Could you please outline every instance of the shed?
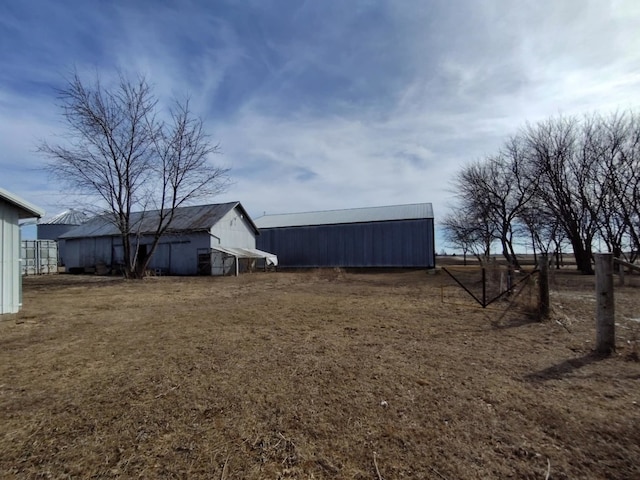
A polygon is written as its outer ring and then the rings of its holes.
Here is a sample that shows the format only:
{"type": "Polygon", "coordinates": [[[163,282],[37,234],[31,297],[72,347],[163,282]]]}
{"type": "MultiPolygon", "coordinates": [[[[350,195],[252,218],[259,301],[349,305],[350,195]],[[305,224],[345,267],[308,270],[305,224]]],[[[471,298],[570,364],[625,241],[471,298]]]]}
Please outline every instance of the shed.
{"type": "MultiPolygon", "coordinates": [[[[254,258],[257,254],[267,259],[271,254],[256,251],[256,240],[259,230],[239,201],[229,203],[182,207],[177,209],[172,224],[160,241],[150,261],[149,270],[157,274],[186,275],[233,274],[239,270],[237,264],[244,257],[243,250],[254,258]],[[215,262],[220,248],[236,252],[232,255],[235,263],[227,261],[221,269],[215,262]]],[[[68,271],[89,272],[99,269],[115,270],[124,263],[124,250],[119,231],[108,214],[93,218],[82,225],[61,235],[60,240],[65,240],[65,263],[68,271]]],[[[158,220],[159,210],[133,213],[131,217],[132,230],[138,232],[138,252],[145,255],[153,240],[153,233],[158,220]]]]}
{"type": "Polygon", "coordinates": [[[22,282],[20,260],[20,228],[19,223],[20,219],[40,218],[44,215],[44,211],[12,193],[0,188],[0,314],[17,313],[22,305],[22,282]]]}
{"type": "Polygon", "coordinates": [[[431,203],[372,207],[287,214],[266,215],[255,220],[262,233],[258,239],[258,248],[275,253],[278,257],[279,265],[285,267],[376,267],[435,268],[435,239],[433,210],[431,203]]]}

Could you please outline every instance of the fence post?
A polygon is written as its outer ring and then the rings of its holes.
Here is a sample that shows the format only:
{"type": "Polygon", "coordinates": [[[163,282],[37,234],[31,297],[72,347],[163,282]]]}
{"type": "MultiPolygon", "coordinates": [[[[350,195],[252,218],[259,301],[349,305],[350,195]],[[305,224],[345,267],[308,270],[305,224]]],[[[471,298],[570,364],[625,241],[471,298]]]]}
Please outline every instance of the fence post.
{"type": "Polygon", "coordinates": [[[540,265],[539,288],[539,316],[541,320],[548,318],[550,311],[549,281],[549,261],[547,252],[540,255],[540,265]]]}
{"type": "Polygon", "coordinates": [[[613,281],[613,254],[609,253],[603,253],[601,254],[595,254],[596,286],[597,315],[596,322],[596,352],[603,355],[609,355],[615,351],[615,313],[613,281]]]}
{"type": "Polygon", "coordinates": [[[486,301],[486,269],[484,265],[482,268],[482,305],[484,309],[487,306],[486,301]]]}
{"type": "Polygon", "coordinates": [[[624,273],[625,266],[622,264],[618,264],[619,284],[620,286],[624,286],[625,282],[625,277],[624,279],[625,271],[624,273]]]}

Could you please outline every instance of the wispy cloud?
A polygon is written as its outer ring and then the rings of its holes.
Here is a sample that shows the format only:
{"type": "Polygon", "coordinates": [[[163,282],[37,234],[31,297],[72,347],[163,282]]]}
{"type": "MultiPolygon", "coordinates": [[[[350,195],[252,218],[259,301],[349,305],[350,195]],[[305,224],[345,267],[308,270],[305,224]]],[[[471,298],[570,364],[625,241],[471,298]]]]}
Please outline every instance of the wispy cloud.
{"type": "Polygon", "coordinates": [[[195,112],[203,116],[214,140],[220,142],[223,153],[212,160],[231,166],[235,184],[220,200],[240,199],[252,214],[432,201],[437,215],[443,214],[451,195],[448,182],[463,163],[497,151],[503,141],[527,121],[534,122],[553,115],[640,107],[640,4],[634,1],[578,0],[517,3],[506,0],[460,2],[408,0],[298,2],[291,0],[187,2],[54,2],[31,0],[0,4],[0,148],[0,184],[55,212],[62,207],[57,187],[34,168],[43,162],[34,152],[37,139],[50,138],[62,128],[55,107],[55,90],[71,70],[110,81],[119,70],[129,74],[145,73],[163,100],[190,95],[195,112]]]}

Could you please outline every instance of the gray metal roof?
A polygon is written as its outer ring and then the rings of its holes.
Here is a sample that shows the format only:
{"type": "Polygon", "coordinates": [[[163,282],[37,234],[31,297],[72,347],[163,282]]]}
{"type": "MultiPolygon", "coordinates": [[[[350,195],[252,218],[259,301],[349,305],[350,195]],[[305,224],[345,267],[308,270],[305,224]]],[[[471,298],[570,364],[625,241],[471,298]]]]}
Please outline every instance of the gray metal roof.
{"type": "Polygon", "coordinates": [[[74,209],[69,209],[41,223],[41,224],[54,225],[80,225],[86,222],[89,218],[85,213],[74,209]]]}
{"type": "Polygon", "coordinates": [[[415,219],[433,218],[433,211],[431,203],[386,206],[309,212],[300,213],[265,215],[255,220],[256,225],[260,228],[271,228],[336,224],[375,222],[415,219]]]}
{"type": "MultiPolygon", "coordinates": [[[[170,228],[167,233],[180,232],[207,231],[230,211],[236,207],[240,208],[244,216],[258,234],[259,232],[253,221],[239,202],[232,202],[228,203],[182,207],[177,209],[170,228]]],[[[111,214],[105,214],[93,218],[81,225],[58,237],[63,239],[109,236],[116,236],[121,234],[111,219],[111,214]]],[[[142,212],[135,212],[131,214],[132,230],[144,234],[154,233],[157,225],[160,210],[142,212]]]]}
{"type": "Polygon", "coordinates": [[[18,211],[18,215],[20,219],[33,218],[41,218],[45,212],[31,203],[8,191],[0,187],[0,199],[14,206],[18,211]]]}

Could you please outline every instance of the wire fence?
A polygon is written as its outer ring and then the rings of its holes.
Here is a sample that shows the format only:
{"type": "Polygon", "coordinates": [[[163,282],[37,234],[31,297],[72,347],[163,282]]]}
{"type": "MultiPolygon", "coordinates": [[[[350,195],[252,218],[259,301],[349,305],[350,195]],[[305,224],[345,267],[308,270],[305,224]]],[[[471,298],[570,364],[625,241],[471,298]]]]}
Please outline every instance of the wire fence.
{"type": "Polygon", "coordinates": [[[451,283],[442,287],[442,302],[469,305],[475,305],[485,308],[491,307],[501,309],[507,307],[526,312],[533,312],[538,310],[540,305],[540,297],[538,285],[539,275],[538,269],[515,269],[509,266],[495,263],[482,266],[457,266],[443,267],[442,270],[448,274],[452,281],[451,283]]]}

